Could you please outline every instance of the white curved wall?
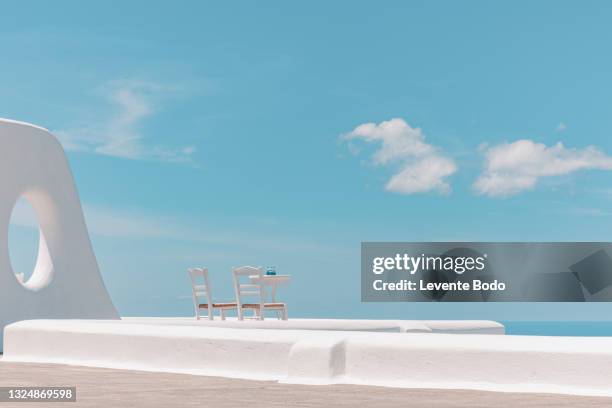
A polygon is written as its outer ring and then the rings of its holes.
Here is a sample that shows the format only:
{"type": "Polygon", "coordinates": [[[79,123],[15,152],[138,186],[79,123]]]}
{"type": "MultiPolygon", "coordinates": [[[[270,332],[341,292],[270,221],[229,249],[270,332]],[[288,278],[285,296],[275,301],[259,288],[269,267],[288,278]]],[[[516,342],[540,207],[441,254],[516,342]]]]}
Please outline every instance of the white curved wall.
{"type": "MultiPolygon", "coordinates": [[[[38,318],[94,318],[117,319],[118,315],[102,281],[89,238],[76,188],[63,149],[55,137],[43,128],[24,123],[0,119],[0,329],[14,321],[38,318]],[[9,257],[8,242],[8,228],[13,208],[20,197],[25,197],[35,210],[40,226],[39,253],[35,268],[30,279],[23,285],[15,278],[9,257]]],[[[3,344],[0,338],[0,351],[3,344]]]]}

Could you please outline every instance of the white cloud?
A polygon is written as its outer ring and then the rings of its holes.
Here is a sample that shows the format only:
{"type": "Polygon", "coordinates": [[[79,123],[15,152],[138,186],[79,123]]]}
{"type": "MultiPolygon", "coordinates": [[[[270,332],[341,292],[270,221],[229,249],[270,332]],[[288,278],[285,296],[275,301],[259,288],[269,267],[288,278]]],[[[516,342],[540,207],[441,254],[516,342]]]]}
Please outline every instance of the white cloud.
{"type": "Polygon", "coordinates": [[[111,81],[103,87],[102,94],[110,105],[112,112],[105,118],[96,119],[93,123],[88,123],[82,126],[58,130],[53,132],[60,140],[67,150],[83,151],[135,160],[144,159],[177,162],[189,161],[192,154],[196,149],[192,146],[170,148],[163,146],[151,145],[142,129],[144,122],[155,114],[159,108],[160,100],[174,92],[173,88],[154,83],[133,80],[125,81],[111,81]]]}
{"type": "MultiPolygon", "coordinates": [[[[160,240],[195,244],[212,251],[217,255],[225,253],[227,259],[249,250],[275,251],[286,253],[296,253],[310,252],[322,256],[345,257],[350,255],[352,250],[344,248],[335,248],[312,239],[296,237],[282,232],[272,233],[262,236],[262,225],[242,226],[238,229],[207,225],[200,219],[187,219],[170,215],[147,212],[140,209],[119,209],[96,205],[84,204],[83,211],[89,235],[94,238],[111,238],[115,240],[126,240],[131,243],[152,240],[160,240]]],[[[38,224],[34,210],[23,197],[17,203],[13,210],[10,223],[17,226],[38,229],[38,224]]],[[[199,259],[202,253],[190,254],[199,259]]]]}
{"type": "Polygon", "coordinates": [[[485,161],[484,171],[476,181],[473,186],[478,193],[490,196],[499,197],[514,195],[523,191],[533,189],[537,184],[540,178],[565,175],[581,170],[591,169],[612,170],[612,157],[591,146],[581,149],[566,148],[561,142],[549,147],[541,143],[526,139],[509,143],[505,143],[492,147],[484,147],[485,161]]]}
{"type": "MultiPolygon", "coordinates": [[[[137,238],[164,238],[179,237],[184,234],[184,229],[177,226],[175,221],[158,216],[148,215],[140,211],[128,211],[111,209],[98,206],[84,205],[83,209],[89,232],[93,235],[112,237],[137,238]]],[[[17,202],[11,213],[10,223],[17,226],[33,228],[39,228],[36,214],[33,208],[26,199],[22,197],[17,202]]]]}
{"type": "Polygon", "coordinates": [[[88,228],[92,235],[120,238],[180,238],[185,236],[185,228],[172,219],[145,213],[141,211],[121,210],[113,209],[97,206],[86,205],[83,209],[88,228]]]}
{"type": "Polygon", "coordinates": [[[444,193],[450,192],[450,186],[444,181],[445,177],[452,175],[457,169],[455,163],[450,159],[440,156],[433,155],[426,158],[404,166],[399,173],[393,175],[386,185],[386,189],[390,191],[407,194],[423,192],[434,190],[444,193]]]}
{"type": "Polygon", "coordinates": [[[566,123],[560,122],[557,126],[555,130],[558,132],[561,132],[567,129],[566,123]]]}
{"type": "Polygon", "coordinates": [[[448,193],[451,187],[445,179],[457,171],[457,166],[453,160],[445,156],[435,147],[427,143],[421,129],[412,127],[402,119],[397,118],[377,124],[373,123],[366,123],[358,126],[352,131],[341,136],[341,140],[345,141],[362,140],[369,143],[380,143],[380,148],[373,153],[372,160],[375,165],[388,165],[397,164],[399,169],[384,186],[387,191],[405,194],[421,193],[435,191],[442,193],[448,193]]]}

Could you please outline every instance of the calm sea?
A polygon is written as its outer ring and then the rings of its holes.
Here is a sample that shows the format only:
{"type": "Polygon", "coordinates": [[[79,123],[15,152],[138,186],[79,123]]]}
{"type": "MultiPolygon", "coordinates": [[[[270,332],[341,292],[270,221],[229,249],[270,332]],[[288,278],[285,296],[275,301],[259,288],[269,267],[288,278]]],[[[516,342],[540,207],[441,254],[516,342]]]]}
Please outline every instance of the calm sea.
{"type": "Polygon", "coordinates": [[[612,321],[520,321],[502,321],[506,328],[506,334],[513,335],[529,335],[552,336],[612,336],[612,321]]]}

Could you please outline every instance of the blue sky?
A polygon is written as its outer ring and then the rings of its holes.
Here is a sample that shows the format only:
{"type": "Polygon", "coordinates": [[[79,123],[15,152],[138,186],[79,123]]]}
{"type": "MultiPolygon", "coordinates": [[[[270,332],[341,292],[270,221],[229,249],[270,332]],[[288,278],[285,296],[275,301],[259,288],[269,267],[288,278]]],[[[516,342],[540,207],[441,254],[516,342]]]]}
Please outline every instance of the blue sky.
{"type": "MultiPolygon", "coordinates": [[[[131,1],[121,5],[61,1],[6,3],[0,18],[0,116],[34,123],[50,129],[64,143],[79,191],[97,258],[110,293],[122,315],[184,315],[192,313],[186,271],[188,266],[208,265],[219,299],[231,297],[229,267],[245,264],[273,265],[294,279],[283,292],[293,316],[531,318],[555,316],[609,318],[610,308],[605,305],[471,305],[361,304],[359,300],[359,247],[361,241],[609,241],[612,228],[612,101],[612,58],[610,54],[612,6],[609,2],[441,2],[203,2],[157,3],[131,1]]],[[[15,222],[14,261],[27,270],[33,230],[15,222]]]]}

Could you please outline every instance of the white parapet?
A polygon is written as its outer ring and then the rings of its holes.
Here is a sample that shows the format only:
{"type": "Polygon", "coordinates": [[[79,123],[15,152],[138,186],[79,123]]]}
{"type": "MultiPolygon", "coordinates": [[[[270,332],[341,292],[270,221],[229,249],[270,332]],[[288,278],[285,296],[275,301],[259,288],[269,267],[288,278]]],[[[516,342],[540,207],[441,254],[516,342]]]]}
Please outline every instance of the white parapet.
{"type": "Polygon", "coordinates": [[[451,333],[492,334],[501,335],[505,334],[505,327],[499,322],[484,320],[386,320],[360,319],[318,319],[296,318],[288,320],[247,320],[241,321],[231,318],[224,320],[209,320],[204,318],[200,320],[182,317],[122,317],[123,322],[148,324],[185,325],[195,325],[211,327],[247,329],[275,329],[347,331],[390,332],[413,333],[451,333]]]}
{"type": "Polygon", "coordinates": [[[5,328],[5,361],[53,363],[252,379],[308,384],[361,384],[399,387],[555,393],[612,396],[612,338],[512,336],[495,336],[478,334],[400,333],[331,330],[247,329],[226,328],[195,324],[165,324],[160,320],[156,322],[69,320],[19,321],[5,328]]]}

